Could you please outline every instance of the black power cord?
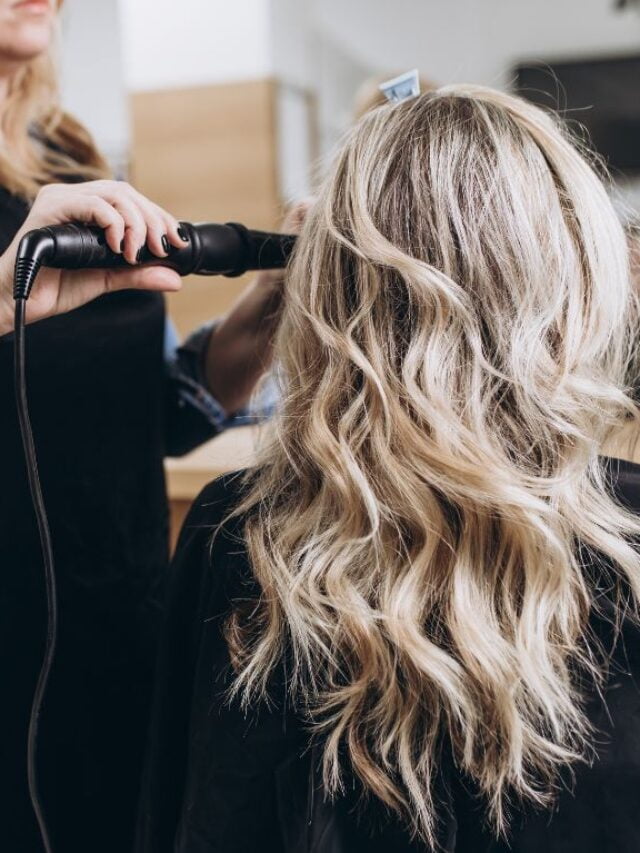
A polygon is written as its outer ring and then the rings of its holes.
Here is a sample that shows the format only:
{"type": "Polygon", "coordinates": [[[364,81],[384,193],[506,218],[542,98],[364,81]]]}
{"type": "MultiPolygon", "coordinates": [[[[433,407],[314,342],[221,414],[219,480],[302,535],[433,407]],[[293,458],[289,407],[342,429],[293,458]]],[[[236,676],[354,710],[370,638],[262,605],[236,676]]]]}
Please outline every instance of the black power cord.
{"type": "Polygon", "coordinates": [[[30,419],[26,385],[25,321],[26,297],[40,267],[40,263],[19,261],[16,265],[14,285],[15,311],[14,352],[14,375],[16,404],[30,491],[39,532],[44,567],[47,605],[47,624],[45,650],[33,697],[28,728],[27,767],[29,794],[38,825],[45,853],[53,853],[39,790],[37,772],[37,746],[39,725],[43,702],[55,655],[57,632],[57,600],[54,563],[51,535],[39,477],[37,458],[30,419]]]}

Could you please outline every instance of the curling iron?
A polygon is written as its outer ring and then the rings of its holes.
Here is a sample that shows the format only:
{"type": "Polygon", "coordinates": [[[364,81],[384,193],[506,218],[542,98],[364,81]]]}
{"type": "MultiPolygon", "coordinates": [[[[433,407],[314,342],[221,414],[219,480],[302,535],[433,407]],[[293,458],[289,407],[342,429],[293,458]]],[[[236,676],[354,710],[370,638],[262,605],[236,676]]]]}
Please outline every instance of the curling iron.
{"type": "MultiPolygon", "coordinates": [[[[295,236],[256,231],[235,223],[222,224],[180,222],[180,229],[186,240],[182,248],[170,247],[167,257],[156,257],[145,245],[137,258],[140,264],[150,263],[170,267],[182,275],[188,274],[238,276],[250,270],[271,269],[284,267],[295,244],[295,236]]],[[[42,266],[67,269],[129,267],[122,255],[115,252],[107,245],[102,229],[94,226],[65,224],[35,229],[26,234],[20,242],[17,255],[14,299],[28,298],[37,270],[42,266]]]]}

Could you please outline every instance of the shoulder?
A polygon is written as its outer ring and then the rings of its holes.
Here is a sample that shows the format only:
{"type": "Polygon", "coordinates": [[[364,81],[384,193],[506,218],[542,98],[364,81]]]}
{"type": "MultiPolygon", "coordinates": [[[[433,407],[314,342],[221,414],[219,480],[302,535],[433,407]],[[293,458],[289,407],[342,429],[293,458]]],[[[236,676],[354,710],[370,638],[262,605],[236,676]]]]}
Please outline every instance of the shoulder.
{"type": "Polygon", "coordinates": [[[244,516],[232,514],[242,500],[250,483],[250,471],[239,470],[222,476],[205,486],[195,500],[182,528],[173,561],[174,571],[181,573],[192,571],[215,582],[216,587],[223,590],[230,599],[234,596],[236,588],[253,584],[253,576],[248,563],[243,533],[244,516]]]}
{"type": "Polygon", "coordinates": [[[211,532],[222,524],[227,516],[237,507],[246,491],[248,483],[248,472],[244,470],[239,470],[221,476],[207,484],[196,497],[184,522],[181,534],[181,539],[195,532],[207,531],[211,532]]]}

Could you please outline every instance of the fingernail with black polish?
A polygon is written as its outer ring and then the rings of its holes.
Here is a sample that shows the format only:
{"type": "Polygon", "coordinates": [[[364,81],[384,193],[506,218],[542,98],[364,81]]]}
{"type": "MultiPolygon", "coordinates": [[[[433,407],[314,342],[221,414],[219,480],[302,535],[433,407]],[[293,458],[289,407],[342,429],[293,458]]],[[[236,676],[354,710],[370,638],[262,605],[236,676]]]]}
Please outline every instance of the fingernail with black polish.
{"type": "Polygon", "coordinates": [[[143,257],[145,250],[145,245],[141,246],[136,255],[136,263],[140,263],[143,257]]]}
{"type": "Polygon", "coordinates": [[[164,252],[168,254],[170,250],[170,246],[167,235],[165,233],[161,238],[162,248],[163,246],[164,252]]]}
{"type": "Polygon", "coordinates": [[[185,231],[187,230],[182,227],[184,226],[179,226],[177,230],[178,234],[180,237],[184,242],[188,242],[189,241],[189,237],[187,232],[185,231]]]}

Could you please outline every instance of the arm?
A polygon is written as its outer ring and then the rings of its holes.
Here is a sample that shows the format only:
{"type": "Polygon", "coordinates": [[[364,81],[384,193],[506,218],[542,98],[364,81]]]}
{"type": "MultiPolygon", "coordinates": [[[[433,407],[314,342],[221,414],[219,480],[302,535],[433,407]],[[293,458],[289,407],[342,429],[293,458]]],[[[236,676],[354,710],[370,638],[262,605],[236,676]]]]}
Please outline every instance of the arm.
{"type": "Polygon", "coordinates": [[[181,345],[171,321],[168,317],[165,338],[165,454],[178,458],[228,428],[262,422],[272,414],[277,400],[277,390],[273,377],[262,386],[260,393],[246,409],[237,411],[229,415],[209,389],[205,373],[206,365],[206,354],[210,339],[215,332],[215,323],[209,323],[195,331],[181,345]]]}
{"type": "Polygon", "coordinates": [[[271,366],[273,351],[273,342],[280,316],[283,278],[280,272],[265,271],[256,276],[232,308],[211,333],[205,353],[205,376],[208,388],[226,412],[235,413],[247,403],[257,382],[271,366]]]}
{"type": "MultiPolygon", "coordinates": [[[[281,269],[259,273],[241,295],[229,312],[216,326],[210,338],[205,355],[205,374],[208,388],[226,412],[233,413],[245,405],[260,377],[270,368],[273,354],[273,342],[279,321],[282,304],[284,273],[281,269]]],[[[311,203],[307,200],[294,206],[285,218],[282,228],[283,233],[299,233],[311,203]]]]}
{"type": "MultiPolygon", "coordinates": [[[[242,412],[259,380],[270,368],[273,355],[273,344],[282,306],[284,270],[260,272],[240,296],[227,315],[196,331],[179,347],[174,345],[172,354],[167,357],[167,391],[165,411],[167,456],[183,455],[228,427],[261,420],[273,411],[274,384],[265,387],[256,408],[250,412],[242,412]]],[[[303,202],[293,207],[283,223],[283,232],[298,233],[311,203],[303,202]]]]}

